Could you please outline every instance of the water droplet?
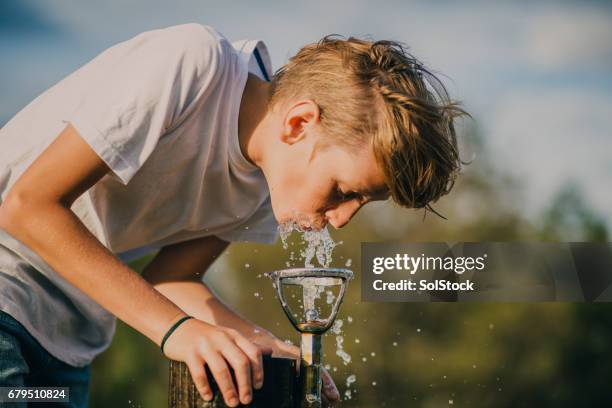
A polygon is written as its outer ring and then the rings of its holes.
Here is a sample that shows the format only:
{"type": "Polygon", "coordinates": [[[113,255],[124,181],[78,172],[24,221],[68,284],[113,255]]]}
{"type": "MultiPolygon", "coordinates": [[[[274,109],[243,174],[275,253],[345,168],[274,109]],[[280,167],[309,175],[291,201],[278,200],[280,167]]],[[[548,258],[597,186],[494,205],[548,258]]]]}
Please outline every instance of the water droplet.
{"type": "Polygon", "coordinates": [[[341,319],[337,319],[334,323],[331,329],[332,333],[336,334],[340,334],[342,330],[343,322],[343,320],[341,319]]]}
{"type": "Polygon", "coordinates": [[[330,305],[334,303],[335,297],[333,291],[329,290],[327,290],[326,293],[326,303],[330,305]]]}
{"type": "Polygon", "coordinates": [[[356,382],[356,375],[354,374],[352,374],[348,376],[346,380],[346,386],[349,387],[354,383],[356,382]]]}

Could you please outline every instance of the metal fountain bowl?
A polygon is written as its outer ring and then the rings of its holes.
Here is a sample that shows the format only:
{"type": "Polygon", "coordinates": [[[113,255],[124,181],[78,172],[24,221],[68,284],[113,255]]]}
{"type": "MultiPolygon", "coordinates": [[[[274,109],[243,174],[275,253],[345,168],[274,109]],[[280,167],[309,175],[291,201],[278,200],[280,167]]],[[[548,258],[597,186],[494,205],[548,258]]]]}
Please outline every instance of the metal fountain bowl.
{"type": "Polygon", "coordinates": [[[336,317],[345,293],[348,281],[353,278],[353,273],[351,270],[338,268],[291,268],[274,271],[269,275],[273,280],[280,301],[284,311],[288,318],[296,329],[301,332],[310,332],[323,333],[331,327],[336,317]],[[318,320],[321,325],[315,329],[309,328],[305,328],[303,324],[295,318],[289,307],[284,295],[283,288],[286,285],[304,285],[302,284],[310,278],[315,279],[317,285],[326,286],[340,286],[340,290],[336,298],[329,317],[325,319],[318,320]]]}

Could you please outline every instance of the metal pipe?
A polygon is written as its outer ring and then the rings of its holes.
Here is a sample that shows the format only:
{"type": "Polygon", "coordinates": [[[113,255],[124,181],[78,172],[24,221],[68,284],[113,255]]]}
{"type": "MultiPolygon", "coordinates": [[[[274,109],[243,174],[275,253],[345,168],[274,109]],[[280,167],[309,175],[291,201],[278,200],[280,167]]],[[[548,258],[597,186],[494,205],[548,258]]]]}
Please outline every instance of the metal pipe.
{"type": "Polygon", "coordinates": [[[301,340],[300,380],[301,402],[300,408],[318,408],[322,407],[321,396],[322,382],[321,373],[322,335],[307,333],[301,333],[301,340]]]}

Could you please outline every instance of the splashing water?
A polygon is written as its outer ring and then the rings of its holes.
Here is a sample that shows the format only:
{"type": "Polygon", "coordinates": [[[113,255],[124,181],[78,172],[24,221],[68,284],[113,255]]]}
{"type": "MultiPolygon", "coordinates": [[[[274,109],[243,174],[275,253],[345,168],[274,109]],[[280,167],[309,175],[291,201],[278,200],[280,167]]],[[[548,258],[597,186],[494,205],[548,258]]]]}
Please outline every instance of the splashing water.
{"type": "Polygon", "coordinates": [[[342,333],[343,320],[341,319],[337,319],[334,323],[331,329],[331,332],[334,334],[338,335],[342,333]]]}
{"type": "Polygon", "coordinates": [[[305,312],[305,316],[307,321],[312,321],[318,319],[318,312],[316,308],[315,302],[321,295],[324,290],[324,287],[316,284],[314,279],[308,280],[307,278],[303,280],[303,299],[303,305],[305,312]]]}
{"type": "MultiPolygon", "coordinates": [[[[302,240],[306,243],[306,247],[301,253],[306,268],[314,268],[313,261],[315,257],[320,266],[327,267],[331,266],[333,249],[339,244],[334,241],[326,228],[319,230],[304,231],[297,222],[291,221],[280,224],[278,228],[280,237],[285,251],[289,248],[288,238],[294,230],[302,233],[302,240]]],[[[316,284],[316,280],[312,280],[304,279],[302,283],[303,291],[303,307],[305,315],[307,321],[316,320],[319,316],[315,306],[316,299],[319,299],[324,290],[324,287],[316,284]]],[[[326,300],[328,304],[333,303],[333,293],[326,293],[326,300]]],[[[296,258],[292,250],[287,264],[288,268],[296,258]]]]}
{"type": "Polygon", "coordinates": [[[348,376],[346,380],[346,386],[349,387],[354,383],[356,382],[356,375],[354,374],[352,374],[348,376]]]}
{"type": "Polygon", "coordinates": [[[332,260],[332,253],[335,247],[342,242],[336,243],[331,237],[327,228],[316,230],[307,231],[302,229],[296,222],[291,221],[280,224],[278,228],[280,236],[284,249],[288,249],[288,239],[292,232],[295,231],[302,233],[302,240],[306,243],[306,247],[300,254],[304,260],[304,267],[310,268],[314,267],[313,261],[314,257],[321,267],[330,267],[332,260]]]}
{"type": "Polygon", "coordinates": [[[326,290],[326,303],[330,305],[334,303],[335,298],[334,293],[330,290],[326,290]]]}
{"type": "Polygon", "coordinates": [[[336,336],[335,341],[336,339],[336,355],[341,358],[345,366],[351,363],[352,359],[351,355],[347,353],[344,349],[344,337],[342,332],[343,320],[341,319],[337,319],[332,326],[331,331],[336,336]]]}
{"type": "Polygon", "coordinates": [[[348,388],[345,392],[345,400],[350,400],[352,397],[351,390],[349,389],[348,388]]]}
{"type": "MultiPolygon", "coordinates": [[[[304,268],[315,268],[314,259],[322,267],[327,268],[331,266],[333,249],[343,241],[336,243],[331,237],[327,229],[304,231],[294,220],[280,224],[278,229],[284,250],[290,249],[288,239],[294,230],[302,234],[302,241],[307,245],[299,254],[304,260],[304,268]]],[[[311,282],[302,282],[303,292],[303,305],[306,321],[318,319],[318,314],[315,305],[316,300],[325,294],[325,302],[330,305],[334,303],[335,297],[333,291],[325,290],[324,286],[316,285],[315,280],[311,282]]],[[[335,337],[336,343],[336,354],[342,361],[345,366],[351,363],[353,357],[344,350],[343,320],[337,319],[330,330],[335,337]]],[[[295,254],[292,250],[286,267],[291,267],[297,260],[295,254]]],[[[357,380],[354,374],[347,378],[347,388],[357,380]]],[[[352,399],[352,393],[348,388],[345,392],[345,399],[352,399]]],[[[350,268],[352,262],[349,258],[345,265],[350,268]]],[[[338,371],[335,366],[332,371],[338,371]]],[[[349,324],[353,319],[349,317],[349,324]]]]}
{"type": "Polygon", "coordinates": [[[350,374],[346,379],[346,387],[347,387],[344,394],[345,395],[345,399],[351,399],[352,397],[351,385],[356,382],[356,375],[354,374],[350,374]]]}

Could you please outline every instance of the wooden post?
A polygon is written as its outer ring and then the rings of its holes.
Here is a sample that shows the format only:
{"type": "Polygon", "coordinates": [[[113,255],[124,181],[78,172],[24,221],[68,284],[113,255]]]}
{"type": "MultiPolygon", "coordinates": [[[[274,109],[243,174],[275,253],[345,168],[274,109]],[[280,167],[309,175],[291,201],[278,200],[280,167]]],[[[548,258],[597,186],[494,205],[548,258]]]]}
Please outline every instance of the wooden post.
{"type": "MultiPolygon", "coordinates": [[[[264,355],[264,384],[261,390],[255,390],[252,403],[245,406],[253,408],[294,408],[296,401],[296,360],[284,358],[272,358],[264,355]]],[[[169,408],[226,408],[221,394],[209,371],[207,370],[208,377],[212,387],[214,396],[211,402],[204,401],[199,394],[191,378],[187,365],[182,362],[170,361],[169,378],[169,408]]]]}

